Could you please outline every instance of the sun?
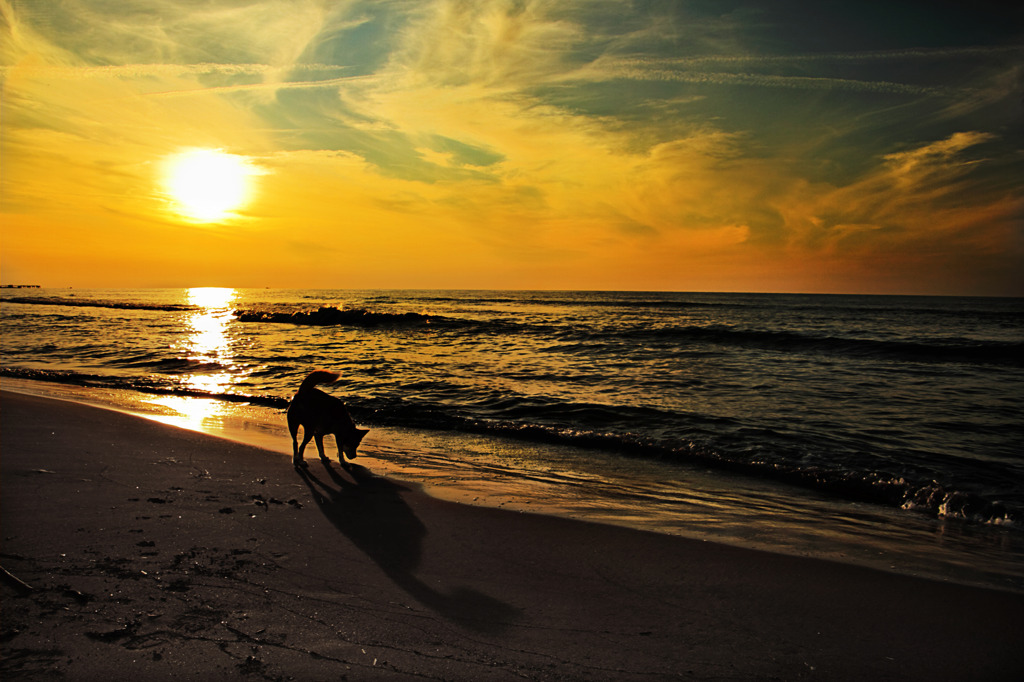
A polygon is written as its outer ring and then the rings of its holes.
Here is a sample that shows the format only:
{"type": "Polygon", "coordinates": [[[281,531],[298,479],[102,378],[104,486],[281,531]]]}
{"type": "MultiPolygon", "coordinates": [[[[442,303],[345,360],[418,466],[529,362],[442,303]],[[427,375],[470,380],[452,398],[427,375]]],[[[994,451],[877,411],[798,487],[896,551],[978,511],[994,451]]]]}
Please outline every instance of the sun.
{"type": "Polygon", "coordinates": [[[256,172],[248,158],[228,153],[218,149],[189,149],[164,158],[162,183],[165,191],[171,200],[173,210],[182,217],[190,221],[200,223],[220,222],[238,216],[235,212],[249,201],[251,178],[256,172]]]}

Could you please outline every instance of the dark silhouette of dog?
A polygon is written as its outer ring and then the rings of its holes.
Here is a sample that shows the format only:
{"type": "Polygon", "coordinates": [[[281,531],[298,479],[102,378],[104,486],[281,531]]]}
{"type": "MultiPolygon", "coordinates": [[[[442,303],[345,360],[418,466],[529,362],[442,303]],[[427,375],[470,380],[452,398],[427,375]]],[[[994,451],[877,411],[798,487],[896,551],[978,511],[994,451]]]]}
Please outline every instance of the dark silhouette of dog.
{"type": "Polygon", "coordinates": [[[321,459],[327,461],[323,441],[324,435],[333,434],[337,444],[339,463],[347,469],[349,465],[345,458],[356,459],[358,445],[369,430],[357,428],[343,401],[320,390],[316,386],[335,382],[341,377],[337,373],[321,370],[310,372],[287,407],[287,421],[293,444],[293,463],[296,468],[308,467],[303,457],[304,449],[311,439],[315,440],[321,459]],[[303,438],[300,445],[297,438],[300,425],[303,431],[303,438]]]}

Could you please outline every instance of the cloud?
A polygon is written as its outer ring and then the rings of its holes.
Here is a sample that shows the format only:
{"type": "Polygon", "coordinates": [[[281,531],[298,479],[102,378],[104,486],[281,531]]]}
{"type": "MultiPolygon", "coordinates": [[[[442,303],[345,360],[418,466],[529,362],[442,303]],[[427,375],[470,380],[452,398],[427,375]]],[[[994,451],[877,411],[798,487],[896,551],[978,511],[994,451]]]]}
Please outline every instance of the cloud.
{"type": "Polygon", "coordinates": [[[390,60],[388,70],[406,87],[419,85],[462,86],[470,84],[502,90],[514,89],[549,77],[561,71],[563,58],[580,36],[579,28],[574,22],[552,18],[555,3],[535,0],[516,2],[464,2],[460,0],[441,0],[423,4],[423,8],[412,16],[402,34],[403,41],[390,60]]]}
{"type": "Polygon", "coordinates": [[[966,131],[955,133],[946,139],[936,141],[915,149],[887,154],[883,157],[886,163],[886,172],[899,186],[904,187],[920,184],[926,177],[938,175],[944,177],[958,174],[969,162],[957,160],[959,153],[971,147],[996,139],[995,134],[976,131],[966,131]]]}
{"type": "Polygon", "coordinates": [[[966,156],[969,149],[998,141],[994,134],[975,131],[964,131],[917,147],[884,155],[877,166],[857,181],[842,187],[801,184],[779,204],[779,210],[786,220],[794,247],[832,253],[859,253],[866,256],[878,252],[910,254],[938,248],[955,256],[982,251],[990,253],[1013,247],[1012,226],[1021,220],[1022,197],[1005,194],[997,185],[995,191],[986,189],[985,166],[992,162],[982,156],[966,156]]]}

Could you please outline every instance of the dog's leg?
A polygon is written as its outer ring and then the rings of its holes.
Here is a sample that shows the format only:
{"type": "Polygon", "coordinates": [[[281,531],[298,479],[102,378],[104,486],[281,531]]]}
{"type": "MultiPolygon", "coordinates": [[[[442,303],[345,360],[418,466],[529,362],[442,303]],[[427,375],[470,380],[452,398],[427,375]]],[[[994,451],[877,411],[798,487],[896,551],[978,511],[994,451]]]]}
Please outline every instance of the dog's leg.
{"type": "Polygon", "coordinates": [[[297,468],[307,468],[308,465],[303,458],[299,450],[297,441],[293,439],[293,466],[297,468]]]}
{"type": "MultiPolygon", "coordinates": [[[[302,456],[302,451],[300,450],[297,438],[297,434],[292,434],[293,452],[293,465],[297,468],[303,468],[308,466],[305,462],[302,456]]],[[[302,447],[304,449],[306,443],[304,441],[302,447]]]]}
{"type": "MultiPolygon", "coordinates": [[[[293,466],[297,468],[302,468],[307,466],[302,456],[302,451],[299,447],[297,438],[300,421],[294,411],[292,404],[289,404],[287,415],[287,422],[293,445],[293,466]]],[[[303,442],[303,450],[308,439],[303,442]]]]}
{"type": "Polygon", "coordinates": [[[326,455],[323,440],[323,436],[324,435],[320,434],[315,435],[315,440],[318,450],[320,458],[325,462],[329,461],[326,455]]]}
{"type": "Polygon", "coordinates": [[[303,457],[304,449],[313,436],[311,430],[304,428],[303,439],[301,443],[296,449],[293,456],[293,462],[294,466],[304,468],[308,467],[303,457]]]}

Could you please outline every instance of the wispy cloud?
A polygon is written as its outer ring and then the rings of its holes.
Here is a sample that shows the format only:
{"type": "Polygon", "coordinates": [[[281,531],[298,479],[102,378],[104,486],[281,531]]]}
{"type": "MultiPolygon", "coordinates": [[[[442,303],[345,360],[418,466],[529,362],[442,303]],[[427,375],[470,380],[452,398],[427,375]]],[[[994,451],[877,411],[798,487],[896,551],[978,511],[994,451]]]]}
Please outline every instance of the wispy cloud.
{"type": "Polygon", "coordinates": [[[494,2],[468,3],[457,0],[440,0],[423,4],[421,9],[412,14],[402,34],[402,40],[390,59],[387,69],[397,76],[405,76],[410,84],[418,83],[451,86],[474,84],[484,87],[506,89],[528,85],[559,72],[564,66],[561,62],[580,38],[580,28],[574,21],[554,17],[556,4],[534,0],[515,3],[494,2]]]}
{"type": "Polygon", "coordinates": [[[970,251],[1004,249],[1007,231],[1019,217],[1021,198],[1012,199],[999,189],[987,190],[984,175],[975,175],[993,161],[982,154],[968,154],[969,150],[999,141],[994,134],[976,131],[962,131],[937,141],[882,156],[876,166],[854,183],[837,187],[823,184],[794,186],[793,193],[780,199],[779,208],[789,227],[791,244],[804,248],[821,249],[831,253],[856,252],[866,255],[875,254],[882,243],[891,254],[902,252],[911,253],[940,244],[970,251]]]}
{"type": "Polygon", "coordinates": [[[44,64],[31,62],[14,66],[1,66],[2,74],[14,73],[26,77],[41,77],[57,79],[107,78],[116,79],[165,78],[220,76],[228,77],[239,76],[279,76],[286,73],[336,72],[345,68],[333,65],[319,64],[296,64],[285,67],[253,63],[234,64],[212,63],[178,64],[152,64],[136,63],[117,65],[66,65],[44,64]]]}

